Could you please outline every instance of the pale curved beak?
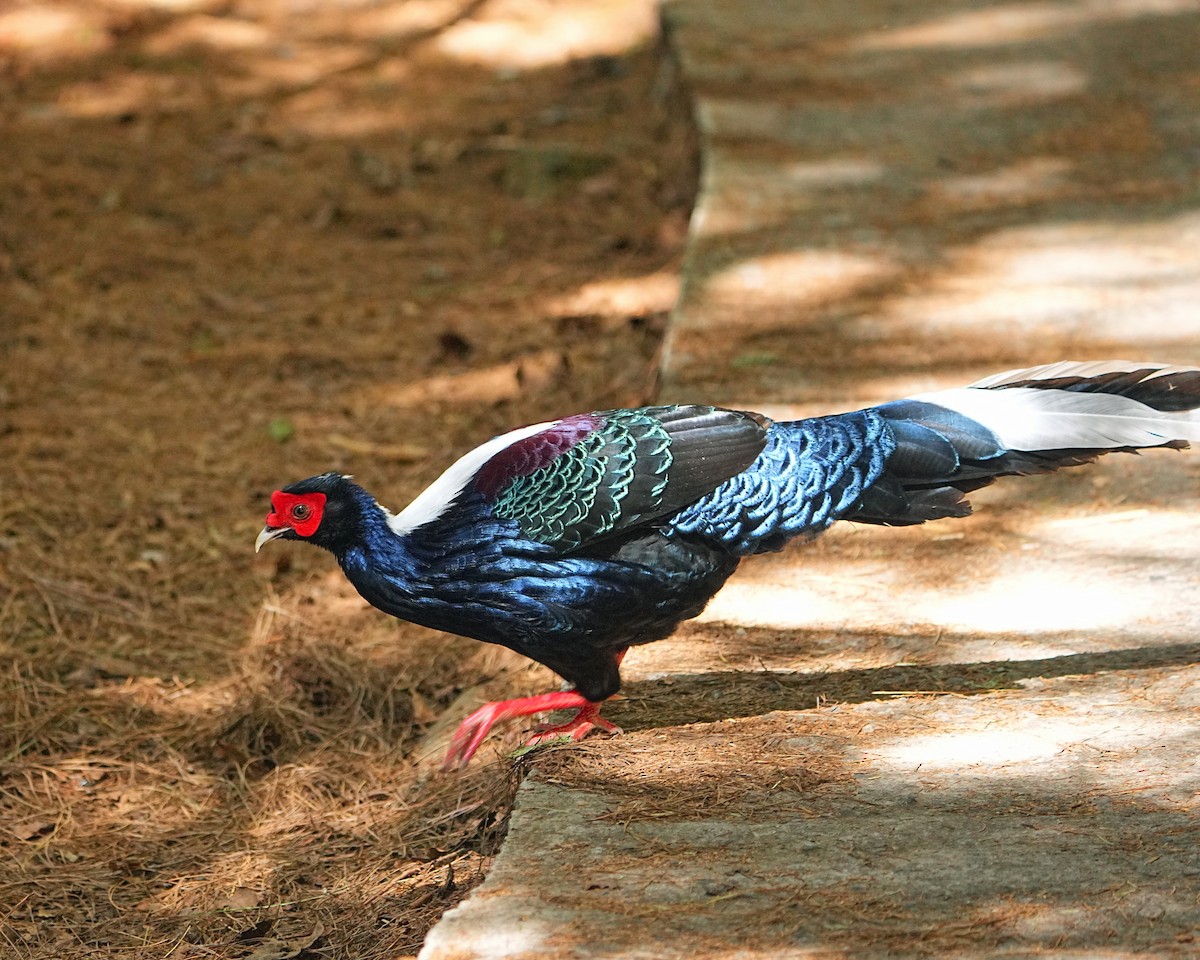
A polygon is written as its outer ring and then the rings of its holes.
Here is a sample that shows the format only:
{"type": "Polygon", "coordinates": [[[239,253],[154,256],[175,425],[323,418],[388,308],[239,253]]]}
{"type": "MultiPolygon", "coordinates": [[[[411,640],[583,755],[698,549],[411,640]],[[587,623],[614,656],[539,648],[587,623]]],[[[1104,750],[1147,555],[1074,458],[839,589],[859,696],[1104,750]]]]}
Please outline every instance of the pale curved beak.
{"type": "Polygon", "coordinates": [[[275,527],[265,526],[256,539],[254,548],[256,554],[260,551],[263,545],[270,541],[280,537],[290,528],[286,527],[275,527]]]}

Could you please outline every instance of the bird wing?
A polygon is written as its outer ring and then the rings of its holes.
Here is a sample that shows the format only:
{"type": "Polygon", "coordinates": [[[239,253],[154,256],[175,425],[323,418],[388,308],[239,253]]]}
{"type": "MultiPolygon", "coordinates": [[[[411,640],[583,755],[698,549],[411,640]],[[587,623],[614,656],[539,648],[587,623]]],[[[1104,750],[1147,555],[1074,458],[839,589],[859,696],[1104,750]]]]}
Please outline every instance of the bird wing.
{"type": "Polygon", "coordinates": [[[708,493],[749,466],[763,449],[766,433],[764,422],[754,415],[712,407],[690,405],[613,410],[567,418],[509,444],[484,463],[472,481],[475,491],[490,503],[493,516],[518,523],[523,536],[567,552],[594,541],[671,514],[708,493]]]}

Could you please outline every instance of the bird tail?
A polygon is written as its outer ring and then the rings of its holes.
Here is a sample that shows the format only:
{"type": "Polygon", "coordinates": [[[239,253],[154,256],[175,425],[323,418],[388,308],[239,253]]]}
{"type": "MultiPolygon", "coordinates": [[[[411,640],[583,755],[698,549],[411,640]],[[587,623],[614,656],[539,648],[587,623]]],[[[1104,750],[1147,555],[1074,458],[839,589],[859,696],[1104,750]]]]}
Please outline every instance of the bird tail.
{"type": "Polygon", "coordinates": [[[1003,476],[1035,474],[1092,461],[1103,454],[1155,447],[1183,448],[1200,439],[1200,369],[1156,364],[1110,361],[1077,363],[1065,362],[1001,373],[962,388],[924,394],[873,408],[888,424],[895,446],[881,475],[863,493],[847,520],[899,525],[970,514],[966,494],[1003,476]]]}

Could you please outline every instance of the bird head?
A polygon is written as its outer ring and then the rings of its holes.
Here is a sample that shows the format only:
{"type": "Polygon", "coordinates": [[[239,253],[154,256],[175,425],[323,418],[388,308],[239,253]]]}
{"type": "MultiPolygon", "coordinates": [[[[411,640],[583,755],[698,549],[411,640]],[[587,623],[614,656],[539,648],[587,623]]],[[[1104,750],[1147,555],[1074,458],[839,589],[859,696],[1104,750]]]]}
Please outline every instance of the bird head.
{"type": "Polygon", "coordinates": [[[360,533],[362,518],[362,500],[366,494],[346,477],[335,473],[327,473],[290,484],[271,494],[271,511],[266,515],[266,524],[255,541],[256,554],[268,541],[279,539],[303,540],[338,554],[360,533]]]}

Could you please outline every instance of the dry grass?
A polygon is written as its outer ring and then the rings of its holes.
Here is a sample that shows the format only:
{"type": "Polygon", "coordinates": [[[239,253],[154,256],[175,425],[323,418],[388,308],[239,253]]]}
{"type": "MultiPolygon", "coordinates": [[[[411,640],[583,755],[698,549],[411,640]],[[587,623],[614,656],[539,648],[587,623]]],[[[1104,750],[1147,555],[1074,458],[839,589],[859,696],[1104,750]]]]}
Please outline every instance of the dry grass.
{"type": "Polygon", "coordinates": [[[317,552],[279,544],[254,561],[249,551],[273,487],[329,468],[351,472],[397,507],[464,449],[514,424],[647,398],[694,184],[691,136],[666,64],[650,38],[629,49],[630,11],[652,24],[652,4],[555,4],[553,24],[582,15],[598,48],[538,45],[542,62],[510,68],[455,58],[472,20],[541,15],[539,3],[422,5],[430,23],[408,24],[406,3],[348,6],[338,18],[264,0],[226,12],[78,2],[39,21],[38,5],[24,5],[0,30],[0,140],[14,148],[0,175],[0,460],[0,955],[22,958],[215,957],[400,957],[416,952],[429,925],[481,878],[503,834],[516,779],[511,764],[479,764],[465,775],[441,776],[420,761],[426,735],[456,717],[470,688],[535,690],[551,678],[473,644],[393,622],[365,607],[317,552]],[[602,16],[612,17],[614,48],[606,48],[602,16]]]}
{"type": "Polygon", "coordinates": [[[59,680],[36,675],[15,657],[6,664],[3,699],[13,707],[0,732],[6,755],[0,769],[3,865],[0,881],[6,891],[5,934],[19,955],[71,956],[73,951],[134,952],[152,947],[174,957],[191,944],[248,956],[259,942],[303,938],[319,927],[324,940],[357,957],[414,953],[428,925],[480,878],[500,838],[516,781],[506,765],[483,765],[463,777],[419,776],[407,754],[437,703],[455,690],[455,672],[425,636],[379,623],[369,611],[302,618],[298,609],[316,602],[307,590],[287,604],[270,600],[252,640],[223,679],[202,683],[142,676],[113,676],[103,665],[96,676],[59,680]],[[359,630],[357,645],[344,641],[349,629],[359,630]]]}

